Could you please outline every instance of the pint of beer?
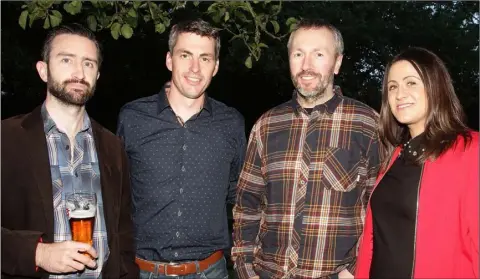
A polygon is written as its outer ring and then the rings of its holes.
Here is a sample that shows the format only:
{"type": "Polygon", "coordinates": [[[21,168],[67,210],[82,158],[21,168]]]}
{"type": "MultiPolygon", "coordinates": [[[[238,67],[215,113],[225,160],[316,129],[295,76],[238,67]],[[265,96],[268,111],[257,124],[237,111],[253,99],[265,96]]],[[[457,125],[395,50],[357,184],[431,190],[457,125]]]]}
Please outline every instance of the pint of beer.
{"type": "Polygon", "coordinates": [[[72,240],[85,243],[92,245],[93,243],[93,231],[95,222],[96,204],[96,198],[95,193],[86,193],[82,192],[80,193],[76,193],[70,194],[66,196],[66,204],[69,220],[72,237],[72,240]]]}

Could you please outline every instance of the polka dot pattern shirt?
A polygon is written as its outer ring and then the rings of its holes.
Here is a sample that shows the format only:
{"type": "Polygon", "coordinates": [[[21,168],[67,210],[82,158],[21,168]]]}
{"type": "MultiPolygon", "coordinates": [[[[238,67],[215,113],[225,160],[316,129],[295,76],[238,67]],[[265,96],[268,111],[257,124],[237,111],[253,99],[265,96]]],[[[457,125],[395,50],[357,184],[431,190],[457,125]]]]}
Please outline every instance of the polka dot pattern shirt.
{"type": "Polygon", "coordinates": [[[234,203],[237,180],[244,160],[246,144],[244,120],[240,112],[207,96],[203,109],[182,125],[169,105],[164,88],[159,94],[139,99],[125,105],[120,112],[117,134],[122,138],[129,158],[132,190],[133,212],[137,250],[137,256],[148,260],[161,261],[172,261],[201,260],[218,250],[230,248],[226,207],[227,202],[234,203]]]}

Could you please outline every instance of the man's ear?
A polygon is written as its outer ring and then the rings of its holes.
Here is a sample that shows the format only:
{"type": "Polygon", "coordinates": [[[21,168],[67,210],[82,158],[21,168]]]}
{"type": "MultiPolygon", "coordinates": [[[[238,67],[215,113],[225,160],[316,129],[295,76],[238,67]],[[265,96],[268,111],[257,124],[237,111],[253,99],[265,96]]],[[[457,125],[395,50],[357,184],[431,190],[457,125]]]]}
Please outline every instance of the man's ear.
{"type": "Polygon", "coordinates": [[[46,62],[42,61],[38,61],[36,64],[36,68],[39,75],[41,79],[45,82],[49,81],[48,80],[48,65],[46,62]]]}
{"type": "Polygon", "coordinates": [[[336,76],[338,74],[342,63],[343,57],[343,55],[338,55],[335,62],[334,72],[336,76]]]}
{"type": "Polygon", "coordinates": [[[167,52],[166,57],[166,65],[170,72],[171,70],[172,72],[172,57],[170,52],[167,52]]]}
{"type": "Polygon", "coordinates": [[[219,67],[219,60],[216,60],[215,68],[212,76],[215,76],[217,74],[219,67]]]}

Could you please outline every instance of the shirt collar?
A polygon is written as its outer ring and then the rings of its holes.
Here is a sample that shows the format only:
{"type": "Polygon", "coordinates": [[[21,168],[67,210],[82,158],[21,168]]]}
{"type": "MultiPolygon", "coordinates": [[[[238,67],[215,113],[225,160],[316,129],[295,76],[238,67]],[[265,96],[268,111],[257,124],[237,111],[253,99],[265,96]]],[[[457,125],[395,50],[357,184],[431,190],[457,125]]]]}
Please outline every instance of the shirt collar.
{"type": "MultiPolygon", "coordinates": [[[[49,134],[55,131],[60,131],[57,126],[56,124],[47,111],[45,102],[44,102],[41,107],[41,112],[44,128],[44,130],[45,134],[49,134]]],[[[85,112],[82,129],[78,132],[83,132],[89,130],[91,127],[91,123],[87,113],[85,112]]]]}
{"type": "MultiPolygon", "coordinates": [[[[342,100],[343,99],[343,95],[339,86],[334,86],[334,93],[333,97],[324,103],[318,105],[313,108],[313,111],[318,110],[321,112],[325,111],[330,114],[334,113],[338,105],[342,100]]],[[[298,102],[297,95],[297,91],[296,88],[293,92],[292,98],[290,104],[294,111],[296,116],[299,116],[300,113],[303,109],[299,103],[298,102]]]]}
{"type": "MultiPolygon", "coordinates": [[[[171,107],[169,103],[169,101],[166,94],[167,90],[169,90],[170,86],[170,82],[166,82],[164,86],[162,88],[158,96],[158,109],[157,114],[159,114],[164,110],[169,107],[171,107]]],[[[205,110],[212,114],[212,106],[211,101],[206,92],[205,93],[204,92],[205,96],[204,104],[202,110],[205,110]]]]}

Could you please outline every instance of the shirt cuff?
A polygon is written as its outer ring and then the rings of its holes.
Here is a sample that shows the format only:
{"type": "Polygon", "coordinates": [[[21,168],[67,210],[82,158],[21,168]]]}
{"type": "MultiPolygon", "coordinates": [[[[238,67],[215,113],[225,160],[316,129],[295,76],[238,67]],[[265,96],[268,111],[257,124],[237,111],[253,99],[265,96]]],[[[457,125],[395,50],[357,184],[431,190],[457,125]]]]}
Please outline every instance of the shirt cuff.
{"type": "MultiPolygon", "coordinates": [[[[40,237],[38,243],[43,243],[43,239],[44,238],[40,237]]],[[[37,272],[39,271],[39,267],[37,265],[35,268],[36,273],[37,272]]]]}
{"type": "Polygon", "coordinates": [[[356,265],[357,261],[356,260],[357,258],[355,257],[352,262],[349,263],[346,267],[346,268],[351,274],[355,274],[356,265]]]}

